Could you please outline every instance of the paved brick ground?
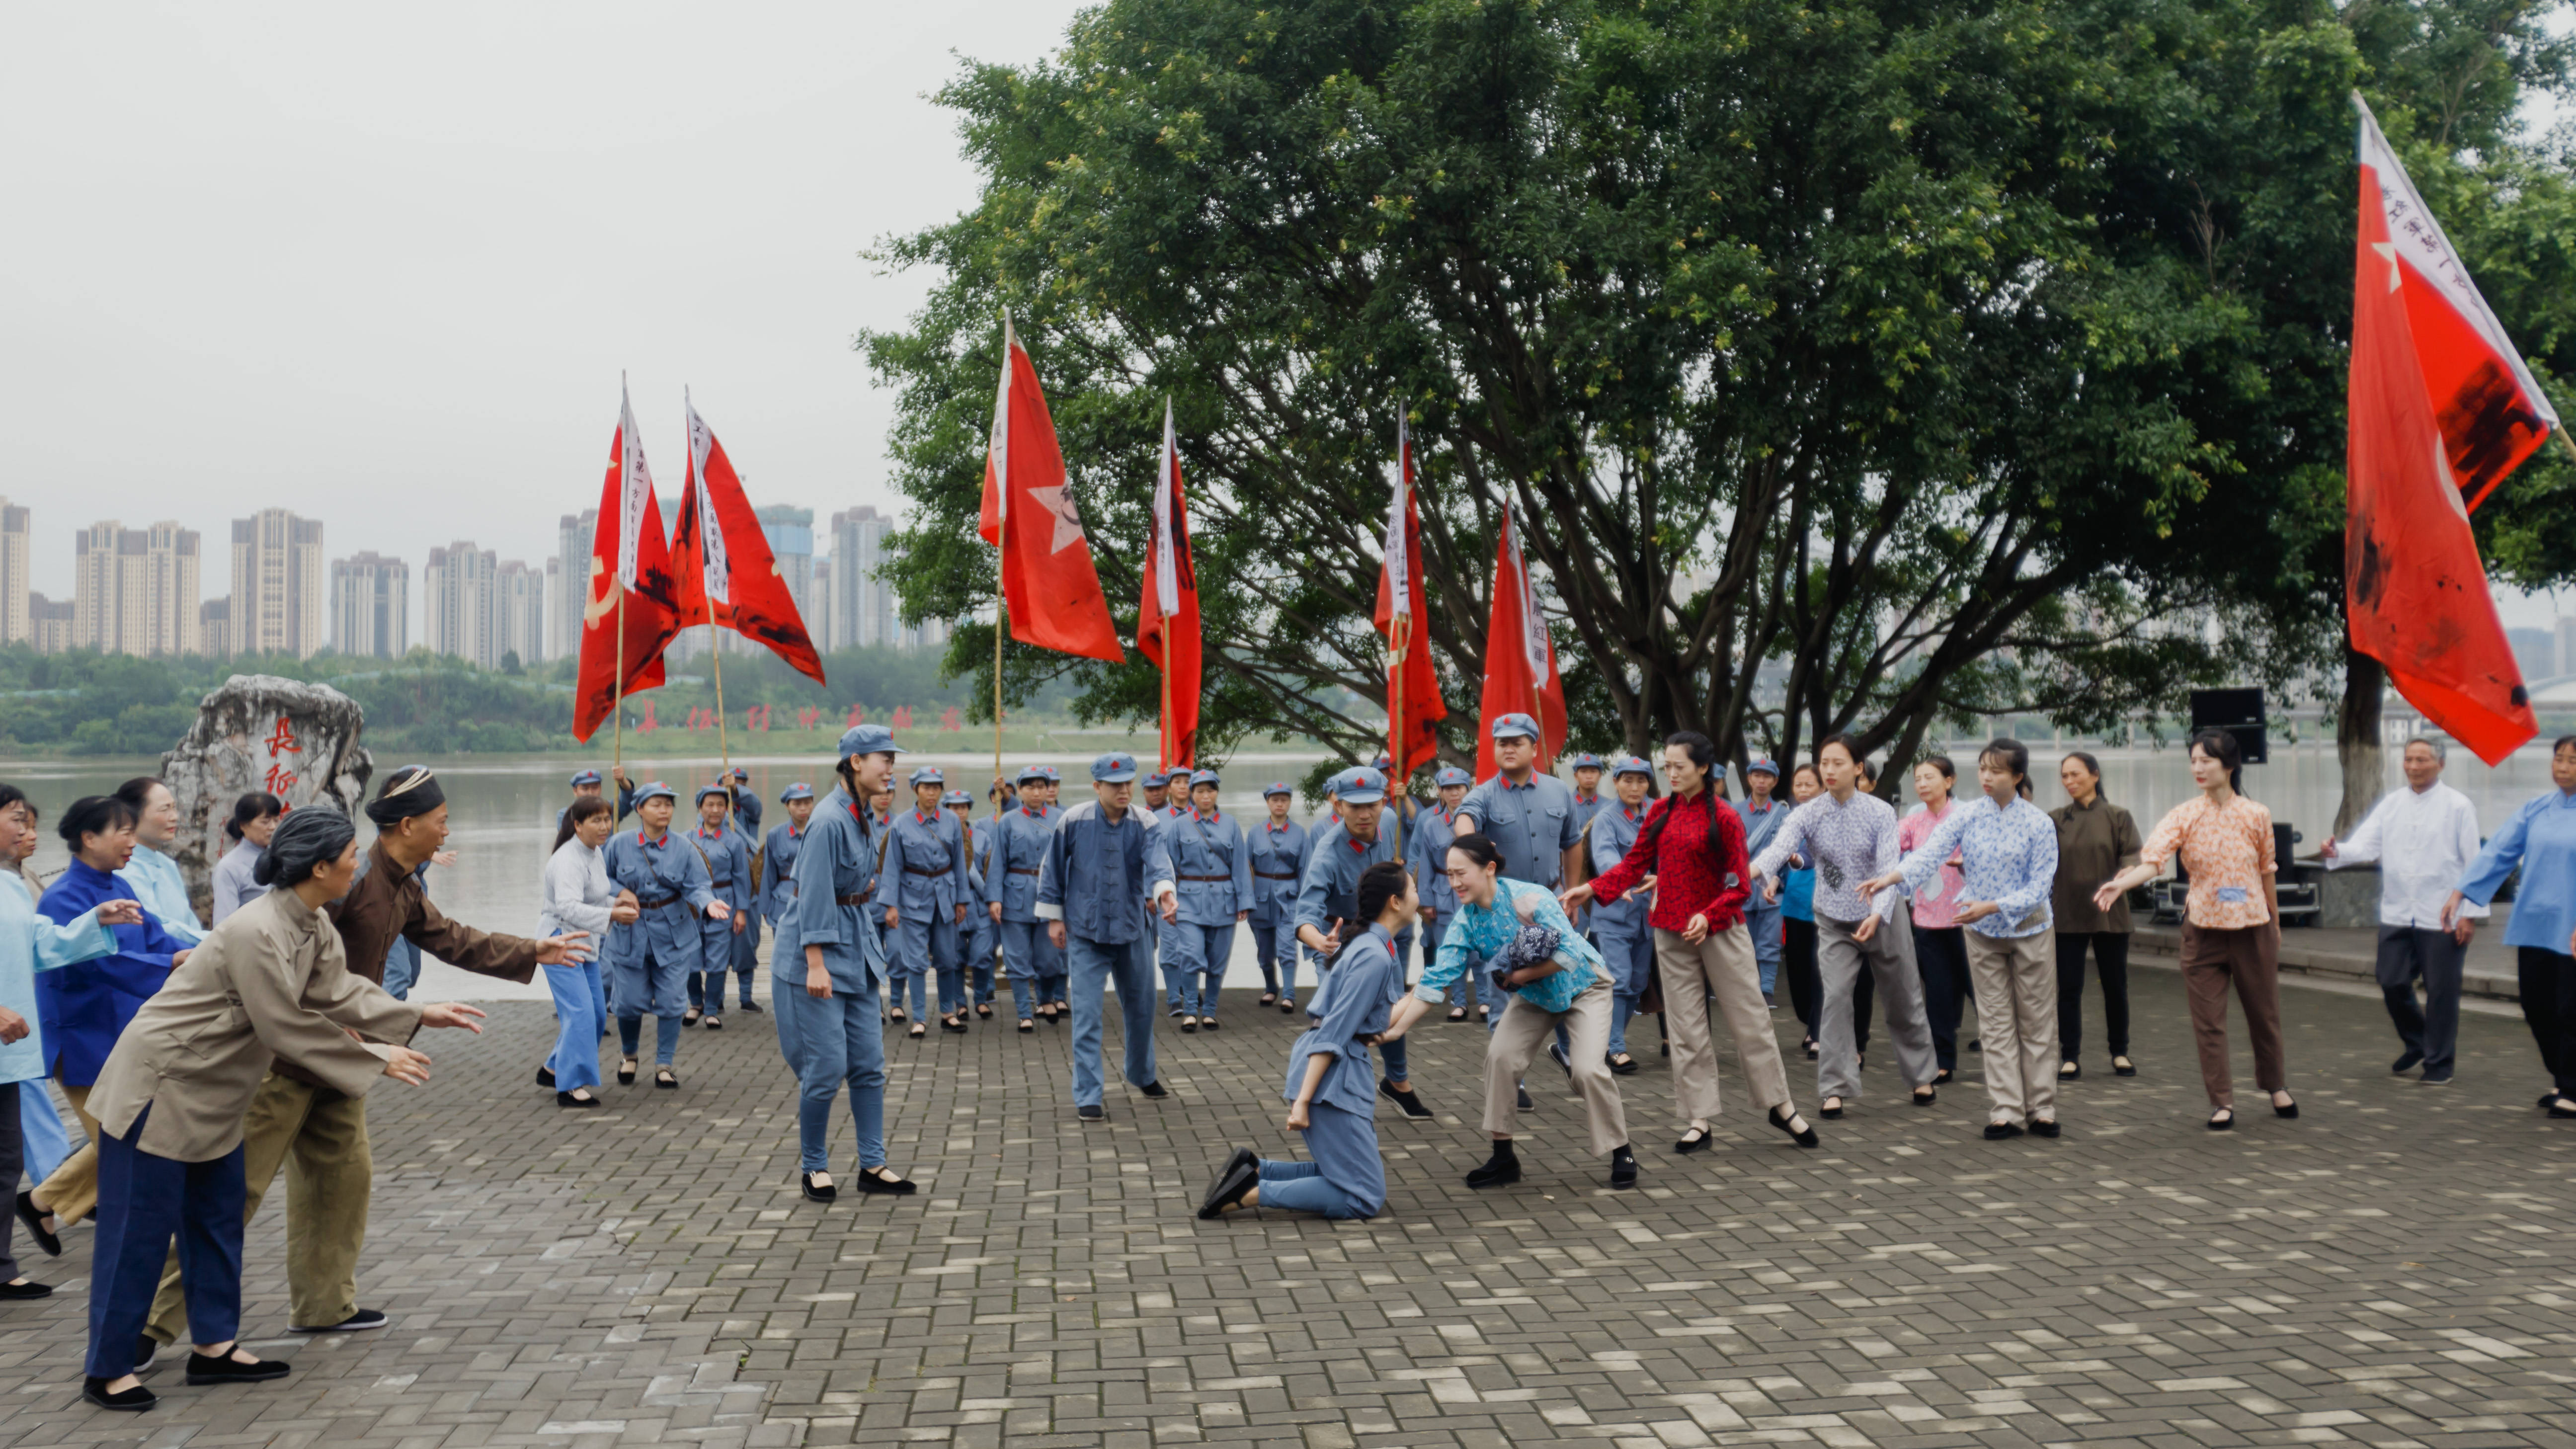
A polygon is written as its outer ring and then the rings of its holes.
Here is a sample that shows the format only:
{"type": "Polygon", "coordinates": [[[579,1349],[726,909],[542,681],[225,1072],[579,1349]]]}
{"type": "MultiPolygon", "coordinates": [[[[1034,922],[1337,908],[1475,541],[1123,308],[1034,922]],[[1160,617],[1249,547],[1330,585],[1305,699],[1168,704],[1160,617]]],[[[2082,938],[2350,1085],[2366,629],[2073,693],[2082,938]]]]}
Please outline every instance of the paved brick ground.
{"type": "Polygon", "coordinates": [[[0,1443],[439,1445],[499,1444],[1260,1445],[1289,1449],[1576,1444],[1642,1449],[1757,1442],[1894,1445],[2576,1444],[2576,1266],[2567,1241],[2576,1124],[2543,1122],[2529,1104],[2543,1083],[2518,1021],[2472,1013],[2458,1085],[2441,1092],[2388,1076],[2391,1041],[2374,998],[2293,988],[2287,1005],[2302,1121],[2252,1114],[2234,1135],[2206,1133],[2176,975],[2144,969],[2136,981],[2143,1076],[2071,1087],[2065,1140],[1985,1144],[1974,1069],[1930,1111],[1907,1107],[1883,1054],[1869,1066],[1869,1096],[1816,1153],[1796,1150],[1731,1096],[1717,1151],[1679,1160],[1662,1063],[1626,1083],[1648,1175],[1640,1192],[1608,1193],[1559,1079],[1540,1077],[1520,1188],[1476,1196],[1457,1179],[1483,1152],[1467,1104],[1483,1034],[1428,1025],[1414,1057],[1436,1124],[1382,1117],[1393,1210],[1377,1222],[1342,1226],[1276,1215],[1200,1225],[1190,1209],[1227,1143],[1284,1148],[1276,1091],[1291,1024],[1241,998],[1220,1035],[1162,1035],[1166,1104],[1111,1090],[1108,1126],[1077,1126],[1065,1100],[1064,1032],[1020,1038],[1006,1024],[894,1048],[894,1151],[925,1191],[816,1208],[796,1197],[789,1085],[762,1016],[683,1044],[684,1090],[611,1089],[613,1111],[563,1113],[527,1081],[552,1026],[544,1006],[506,1003],[481,1041],[441,1040],[431,1088],[385,1087],[373,1109],[380,1179],[361,1299],[395,1315],[390,1331],[341,1339],[286,1339],[278,1208],[251,1230],[247,1321],[253,1345],[297,1362],[284,1386],[190,1391],[164,1371],[160,1411],[128,1420],[77,1403],[88,1231],[37,1272],[68,1288],[46,1306],[0,1308],[0,1443]]]}

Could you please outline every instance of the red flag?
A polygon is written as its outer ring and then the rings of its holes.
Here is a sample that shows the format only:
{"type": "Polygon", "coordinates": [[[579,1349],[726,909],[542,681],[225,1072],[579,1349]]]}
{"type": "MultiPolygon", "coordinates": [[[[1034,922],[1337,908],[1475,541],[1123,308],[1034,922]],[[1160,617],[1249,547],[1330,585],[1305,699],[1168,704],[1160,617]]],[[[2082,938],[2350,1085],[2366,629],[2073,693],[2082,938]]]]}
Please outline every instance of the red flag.
{"type": "Polygon", "coordinates": [[[2347,621],[2353,649],[2382,661],[2400,694],[2492,766],[2538,732],[2526,690],[2494,604],[2466,512],[2544,440],[2555,419],[2367,112],[2361,107],[2360,202],[2348,408],[2347,621]]]}
{"type": "Polygon", "coordinates": [[[1030,360],[1005,319],[1005,358],[998,383],[979,528],[983,540],[1002,548],[999,570],[1013,638],[1034,646],[1118,663],[1124,656],[1086,540],[1047,405],[1030,360]]]}
{"type": "Polygon", "coordinates": [[[1414,467],[1407,423],[1399,414],[1399,463],[1382,550],[1382,564],[1373,623],[1390,648],[1387,684],[1390,714],[1388,755],[1397,762],[1395,774],[1400,782],[1438,755],[1436,723],[1447,715],[1433,662],[1419,626],[1428,616],[1423,587],[1419,513],[1413,489],[1414,467]]]}
{"type": "Polygon", "coordinates": [[[1152,513],[1152,535],[1141,597],[1136,648],[1163,671],[1165,678],[1160,742],[1162,767],[1193,766],[1202,684],[1201,629],[1182,474],[1177,458],[1171,404],[1167,397],[1166,418],[1152,513]]]}
{"type": "Polygon", "coordinates": [[[1540,759],[1549,759],[1567,740],[1567,706],[1552,644],[1526,564],[1512,508],[1507,503],[1498,539],[1485,662],[1475,778],[1481,783],[1495,773],[1491,730],[1495,721],[1505,714],[1524,713],[1538,721],[1542,735],[1540,759]]]}
{"type": "Polygon", "coordinates": [[[663,682],[662,653],[679,629],[675,586],[653,483],[629,405],[621,387],[621,415],[603,485],[594,540],[579,659],[574,730],[577,739],[587,741],[613,713],[617,696],[657,687],[663,682]],[[622,618],[624,680],[618,681],[622,618]]]}
{"type": "Polygon", "coordinates": [[[758,641],[818,683],[826,683],[821,662],[773,557],[766,538],[724,450],[684,395],[690,444],[688,472],[671,546],[680,620],[691,625],[709,621],[758,641]]]}

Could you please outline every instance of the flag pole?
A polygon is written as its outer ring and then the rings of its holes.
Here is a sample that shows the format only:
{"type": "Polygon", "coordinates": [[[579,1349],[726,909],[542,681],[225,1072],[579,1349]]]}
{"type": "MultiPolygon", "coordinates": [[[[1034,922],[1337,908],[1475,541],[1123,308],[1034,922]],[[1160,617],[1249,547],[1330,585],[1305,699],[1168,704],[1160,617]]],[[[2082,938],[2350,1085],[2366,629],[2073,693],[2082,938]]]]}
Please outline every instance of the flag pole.
{"type": "MultiPolygon", "coordinates": [[[[1402,723],[1403,672],[1409,648],[1412,621],[1409,612],[1397,612],[1390,617],[1390,651],[1389,696],[1391,721],[1390,788],[1395,790],[1398,777],[1409,785],[1409,750],[1402,723]]],[[[1394,831],[1394,859],[1404,859],[1404,812],[1409,793],[1408,789],[1398,791],[1393,803],[1394,831]]]]}
{"type": "MultiPolygon", "coordinates": [[[[621,513],[616,535],[619,540],[619,554],[610,571],[610,584],[615,593],[613,626],[616,632],[615,674],[612,681],[614,730],[612,782],[622,783],[622,700],[624,645],[623,612],[625,593],[622,575],[626,561],[623,555],[625,541],[622,516],[625,496],[623,453],[633,443],[620,432],[618,462],[621,476],[618,496],[621,513]]],[[[621,370],[621,398],[625,396],[626,374],[621,370]]]]}
{"type": "MultiPolygon", "coordinates": [[[[1003,774],[1004,695],[1003,690],[1004,641],[1007,630],[1006,577],[1011,481],[1008,475],[1008,456],[1005,452],[996,482],[996,576],[993,680],[994,696],[994,770],[997,787],[1003,774]]],[[[1013,367],[1014,334],[1007,308],[1003,314],[1005,330],[1001,372],[1007,381],[1013,367]]],[[[1008,419],[1006,414],[996,421],[1006,431],[1008,419]]],[[[995,795],[995,809],[999,811],[999,796],[995,795]]],[[[1003,442],[1007,450],[1007,430],[1003,442]]]]}
{"type": "MultiPolygon", "coordinates": [[[[712,594],[707,596],[707,622],[710,632],[709,640],[719,737],[721,769],[730,797],[730,761],[726,730],[724,695],[721,672],[720,637],[714,615],[712,594]]],[[[705,592],[704,540],[702,535],[700,543],[702,593],[705,592]]],[[[701,532],[703,536],[704,510],[701,503],[701,532]]]]}

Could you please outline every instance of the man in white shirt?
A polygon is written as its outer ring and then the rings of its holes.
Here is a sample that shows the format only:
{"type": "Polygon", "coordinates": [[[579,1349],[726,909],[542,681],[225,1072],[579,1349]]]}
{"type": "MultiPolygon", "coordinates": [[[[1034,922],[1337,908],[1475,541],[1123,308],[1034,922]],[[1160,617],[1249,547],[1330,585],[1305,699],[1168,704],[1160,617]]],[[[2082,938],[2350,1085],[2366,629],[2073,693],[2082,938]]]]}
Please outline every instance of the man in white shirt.
{"type": "Polygon", "coordinates": [[[2378,861],[2382,871],[2380,927],[2375,974],[2405,1050],[2391,1068],[2401,1075],[2421,1064],[2423,1085],[2446,1085],[2452,1081],[2465,951],[2484,908],[2465,905],[2454,928],[2442,928],[2442,902],[2481,848],[2475,806],[2460,792],[2440,782],[2446,751],[2439,740],[2418,737],[2405,745],[2402,764],[2408,788],[2381,798],[2348,840],[2328,839],[2321,852],[2329,870],[2378,861]],[[2415,1003],[2415,980],[2424,982],[2425,1005],[2415,1003]]]}

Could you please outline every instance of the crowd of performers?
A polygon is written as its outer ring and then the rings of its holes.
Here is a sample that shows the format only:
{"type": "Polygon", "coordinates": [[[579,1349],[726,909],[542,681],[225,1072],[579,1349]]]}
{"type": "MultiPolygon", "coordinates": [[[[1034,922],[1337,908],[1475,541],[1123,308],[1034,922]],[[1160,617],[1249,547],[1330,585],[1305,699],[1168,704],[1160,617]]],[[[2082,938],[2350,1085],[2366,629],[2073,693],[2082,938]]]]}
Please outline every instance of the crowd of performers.
{"type": "MultiPolygon", "coordinates": [[[[1301,825],[1284,782],[1250,822],[1219,809],[1215,771],[1147,775],[1123,752],[1092,761],[1089,797],[1066,806],[1047,766],[997,784],[989,816],[929,766],[898,776],[903,749],[881,725],[842,736],[827,793],[792,784],[767,835],[739,770],[682,800],[668,785],[578,774],[546,867],[537,935],[487,934],[444,917],[422,884],[444,853],[449,810],[433,771],[406,765],[366,805],[376,838],[361,852],[350,820],[254,793],[237,802],[204,925],[172,857],[179,811],[158,779],[74,802],[55,825],[72,861],[50,884],[26,874],[39,822],[23,791],[0,785],[0,1173],[32,1180],[0,1227],[0,1302],[48,1296],[12,1257],[17,1227],[53,1256],[69,1223],[96,1222],[83,1396],[108,1410],[152,1407],[141,1377],[185,1331],[187,1383],[264,1382],[290,1370],[238,1346],[243,1227],[285,1171],[291,1331],[364,1332],[389,1320],[355,1300],[372,1177],[364,1097],[378,1080],[427,1081],[421,1027],[480,1029],[475,1007],[407,1001],[417,953],[518,983],[546,971],[560,1032],[537,1078],[567,1110],[601,1106],[601,1041],[615,1032],[621,1086],[639,1081],[644,1018],[655,1019],[653,1085],[676,1090],[680,1036],[762,1008],[754,988],[762,927],[770,932],[770,1016],[799,1090],[800,1191],[830,1203],[833,1116],[846,1095],[861,1193],[915,1191],[886,1157],[887,1036],[953,1032],[990,1020],[1002,980],[1021,1034],[1070,1023],[1070,1101],[1079,1122],[1107,1120],[1103,1016],[1114,986],[1122,1019],[1121,1082],[1148,1102],[1171,1097],[1155,1066],[1159,1019],[1187,1033],[1222,1030],[1220,992],[1240,929],[1252,930],[1266,1007],[1305,1017],[1282,1079],[1302,1161],[1234,1151],[1204,1194],[1201,1218],[1266,1207],[1364,1219],[1386,1209],[1376,1103],[1430,1118],[1405,1042],[1433,1017],[1487,1028],[1481,1120],[1491,1154],[1464,1175],[1473,1190],[1517,1183],[1525,1075],[1543,1051],[1575,1088],[1612,1189],[1640,1180],[1619,1081],[1641,1069],[1629,1028],[1653,1012],[1670,1062],[1679,1155],[1710,1150],[1721,1103],[1715,1032],[1722,1017],[1755,1111],[1803,1148],[1822,1140],[1795,1101],[1772,1011],[1784,975],[1826,1123],[1857,1110],[1874,1015],[1914,1107],[1933,1106],[1964,1051],[1983,1052],[1987,1139],[2062,1135],[2058,1084],[2082,1076],[2086,964],[2099,979],[2108,1070],[2133,1076],[2126,983],[2131,893],[2178,857],[2189,878],[2180,956],[2212,1131],[2237,1127],[2226,998],[2236,995],[2271,1114],[2297,1118],[2282,1042],[2275,834],[2268,809],[2237,792],[2237,744],[2221,730],[2191,737],[2192,795],[2143,835],[2081,751],[2057,763],[2058,809],[2037,806],[2026,747],[1997,738],[1975,755],[1969,792],[1946,756],[1916,765],[1908,814],[1884,800],[1853,741],[1829,736],[1791,773],[1754,759],[1734,800],[1711,740],[1677,732],[1654,761],[1575,756],[1570,784],[1542,765],[1536,722],[1515,714],[1495,722],[1491,780],[1444,766],[1421,802],[1367,766],[1331,778],[1329,816],[1301,825]],[[52,1079],[88,1134],[75,1150],[42,1084],[52,1079]]],[[[2576,736],[2554,743],[2551,788],[2482,843],[2470,802],[2441,782],[2443,744],[2410,741],[2397,790],[2323,861],[2382,867],[2378,974],[2403,1050],[2392,1069],[2435,1088],[2453,1081],[2463,957],[2490,900],[2520,873],[2506,944],[2516,948],[2523,1010],[2551,1080],[2538,1108],[2576,1119],[2576,736]]]]}

